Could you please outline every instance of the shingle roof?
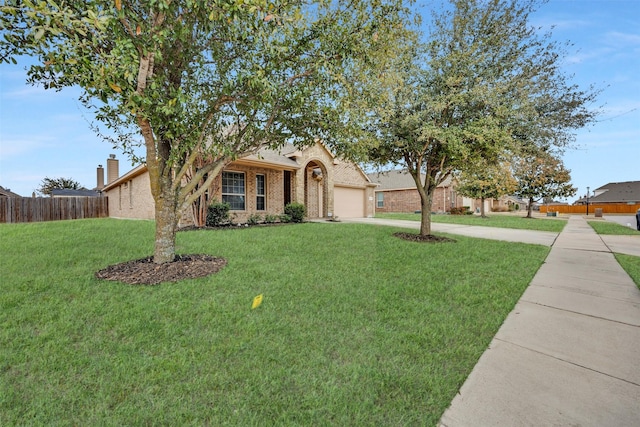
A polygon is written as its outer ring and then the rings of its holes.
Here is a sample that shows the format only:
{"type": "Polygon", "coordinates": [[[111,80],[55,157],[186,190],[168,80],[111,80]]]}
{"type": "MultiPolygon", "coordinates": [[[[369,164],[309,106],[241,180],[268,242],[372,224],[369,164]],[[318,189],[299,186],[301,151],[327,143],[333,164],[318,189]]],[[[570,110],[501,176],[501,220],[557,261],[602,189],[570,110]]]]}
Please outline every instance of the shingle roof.
{"type": "MultiPolygon", "coordinates": [[[[416,185],[414,180],[407,170],[390,170],[392,171],[379,172],[368,174],[368,176],[371,182],[379,184],[375,191],[415,189],[416,185]]],[[[437,187],[446,187],[451,186],[451,177],[446,177],[448,178],[437,187]]],[[[425,175],[421,173],[421,180],[424,181],[425,175]]]]}
{"type": "Polygon", "coordinates": [[[259,161],[277,165],[286,166],[293,168],[299,168],[300,166],[295,160],[289,157],[297,151],[296,147],[290,144],[288,144],[278,150],[274,150],[267,148],[263,148],[256,154],[247,156],[239,160],[259,161]]]}
{"type": "MultiPolygon", "coordinates": [[[[613,183],[609,183],[596,189],[595,191],[595,196],[589,198],[589,201],[593,203],[603,202],[640,203],[640,181],[626,181],[628,182],[613,183]]],[[[577,201],[585,201],[584,198],[577,201]]]]}
{"type": "Polygon", "coordinates": [[[100,192],[93,190],[81,189],[75,190],[77,189],[51,189],[51,197],[100,197],[100,192]]]}
{"type": "Polygon", "coordinates": [[[14,198],[23,197],[18,194],[11,191],[8,189],[3,188],[5,187],[0,186],[0,197],[9,197],[14,198]]]}

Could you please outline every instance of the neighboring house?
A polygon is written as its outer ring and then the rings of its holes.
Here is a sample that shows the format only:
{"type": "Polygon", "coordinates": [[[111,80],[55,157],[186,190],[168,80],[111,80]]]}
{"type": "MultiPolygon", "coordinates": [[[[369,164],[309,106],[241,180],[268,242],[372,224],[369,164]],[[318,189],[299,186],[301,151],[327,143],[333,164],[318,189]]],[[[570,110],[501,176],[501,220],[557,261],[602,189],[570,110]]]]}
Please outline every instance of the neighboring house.
{"type": "Polygon", "coordinates": [[[5,189],[4,187],[0,186],[0,197],[15,198],[16,198],[23,197],[9,190],[11,189],[5,189]]]}
{"type": "MultiPolygon", "coordinates": [[[[405,170],[393,170],[389,171],[372,173],[368,175],[370,180],[378,185],[375,191],[376,213],[385,212],[401,212],[408,213],[421,211],[421,201],[413,177],[405,170]]],[[[459,195],[456,190],[456,180],[449,177],[438,186],[433,195],[432,212],[439,213],[450,212],[451,208],[466,207],[478,214],[481,210],[482,200],[459,195]]],[[[504,196],[499,199],[488,199],[484,201],[485,212],[496,211],[527,210],[527,201],[514,196],[504,196]]],[[[425,176],[421,175],[421,180],[424,181],[425,176]]]]}
{"type": "MultiPolygon", "coordinates": [[[[593,196],[589,195],[588,202],[591,204],[640,204],[640,181],[626,181],[628,182],[613,183],[609,183],[594,190],[593,196]]],[[[575,204],[586,204],[588,198],[584,197],[575,201],[575,204]]]]}
{"type": "Polygon", "coordinates": [[[555,211],[556,212],[570,214],[594,214],[597,210],[601,214],[636,214],[638,209],[640,209],[640,181],[626,181],[628,182],[610,183],[593,190],[593,195],[585,196],[575,201],[573,205],[541,205],[540,210],[542,213],[555,211]]]}
{"type": "MultiPolygon", "coordinates": [[[[506,195],[492,201],[492,211],[527,211],[528,201],[513,195],[506,195]]],[[[533,209],[536,209],[538,203],[534,203],[533,209]]]]}
{"type": "MultiPolygon", "coordinates": [[[[357,164],[336,158],[320,142],[303,150],[288,145],[277,151],[264,149],[257,154],[248,156],[230,163],[216,179],[209,190],[211,199],[227,202],[231,205],[231,213],[235,222],[246,222],[251,214],[283,214],[285,204],[292,202],[302,203],[306,206],[308,218],[355,217],[370,217],[374,215],[374,186],[357,164]]],[[[102,167],[98,166],[98,187],[109,199],[109,212],[111,217],[149,219],[154,219],[154,203],[150,188],[149,175],[145,165],[140,165],[119,177],[118,162],[113,155],[107,161],[107,183],[103,187],[100,180],[104,173],[102,167]]],[[[193,213],[183,212],[181,225],[193,224],[193,213]]]]}
{"type": "MultiPolygon", "coordinates": [[[[379,185],[375,190],[376,209],[376,213],[385,212],[416,212],[421,211],[421,201],[413,177],[405,170],[393,170],[389,171],[372,173],[368,175],[369,179],[379,185]]],[[[440,213],[448,212],[454,207],[468,206],[473,209],[472,199],[468,199],[458,195],[455,190],[455,182],[449,177],[436,188],[433,198],[432,207],[432,211],[440,213]]],[[[423,174],[420,180],[424,180],[423,174]]]]}

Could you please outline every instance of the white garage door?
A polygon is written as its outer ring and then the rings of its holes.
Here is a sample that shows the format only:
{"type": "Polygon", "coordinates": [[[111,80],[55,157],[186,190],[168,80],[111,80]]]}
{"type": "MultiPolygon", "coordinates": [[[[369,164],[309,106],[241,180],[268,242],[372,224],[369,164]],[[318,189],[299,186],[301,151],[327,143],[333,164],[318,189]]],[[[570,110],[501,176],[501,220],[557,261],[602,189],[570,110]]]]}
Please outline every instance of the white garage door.
{"type": "Polygon", "coordinates": [[[361,189],[335,186],[334,189],[334,207],[335,215],[340,218],[344,218],[365,217],[365,190],[361,189]]]}

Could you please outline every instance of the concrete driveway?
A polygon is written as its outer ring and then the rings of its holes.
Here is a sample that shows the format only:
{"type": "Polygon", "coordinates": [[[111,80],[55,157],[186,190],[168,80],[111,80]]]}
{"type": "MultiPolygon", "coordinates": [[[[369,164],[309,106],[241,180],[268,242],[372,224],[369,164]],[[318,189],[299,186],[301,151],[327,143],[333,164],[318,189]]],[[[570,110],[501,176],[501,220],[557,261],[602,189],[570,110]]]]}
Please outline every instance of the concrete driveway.
{"type": "Polygon", "coordinates": [[[621,225],[629,227],[635,229],[636,227],[636,220],[634,215],[612,215],[604,214],[603,217],[604,220],[617,223],[621,225]]]}

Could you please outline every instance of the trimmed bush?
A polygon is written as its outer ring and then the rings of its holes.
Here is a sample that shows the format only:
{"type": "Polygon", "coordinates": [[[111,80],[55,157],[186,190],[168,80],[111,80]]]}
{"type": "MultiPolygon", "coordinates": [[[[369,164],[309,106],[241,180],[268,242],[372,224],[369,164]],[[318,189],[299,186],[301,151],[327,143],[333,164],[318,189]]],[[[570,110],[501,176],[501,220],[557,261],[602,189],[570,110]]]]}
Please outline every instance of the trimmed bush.
{"type": "Polygon", "coordinates": [[[292,221],[292,219],[290,215],[285,214],[281,214],[279,217],[280,222],[283,223],[288,223],[292,221]]]}
{"type": "Polygon", "coordinates": [[[463,207],[457,207],[451,208],[450,213],[452,215],[463,215],[467,214],[468,211],[469,213],[469,208],[465,206],[463,207]]]}
{"type": "Polygon", "coordinates": [[[262,221],[262,216],[259,214],[251,214],[248,219],[247,222],[249,225],[256,225],[262,221]]]}
{"type": "Polygon", "coordinates": [[[277,215],[271,214],[266,214],[264,220],[265,223],[270,224],[276,223],[278,220],[279,219],[277,215]]]}
{"type": "Polygon", "coordinates": [[[303,222],[304,218],[306,214],[306,208],[303,204],[297,203],[288,203],[284,209],[284,213],[290,217],[291,222],[299,223],[303,222]]]}
{"type": "Polygon", "coordinates": [[[229,214],[230,208],[230,204],[222,202],[215,201],[208,207],[206,221],[206,226],[210,226],[214,227],[217,226],[226,225],[230,223],[230,218],[229,214]]]}

